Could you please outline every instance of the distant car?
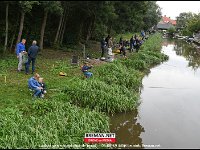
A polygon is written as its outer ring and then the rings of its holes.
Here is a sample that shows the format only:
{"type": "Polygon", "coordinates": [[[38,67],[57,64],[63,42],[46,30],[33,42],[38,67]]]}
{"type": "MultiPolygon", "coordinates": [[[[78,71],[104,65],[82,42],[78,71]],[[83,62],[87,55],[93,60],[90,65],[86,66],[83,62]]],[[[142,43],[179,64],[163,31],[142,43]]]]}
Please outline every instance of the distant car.
{"type": "Polygon", "coordinates": [[[190,37],[186,38],[186,41],[189,42],[193,42],[194,41],[194,37],[192,36],[188,36],[190,37]]]}

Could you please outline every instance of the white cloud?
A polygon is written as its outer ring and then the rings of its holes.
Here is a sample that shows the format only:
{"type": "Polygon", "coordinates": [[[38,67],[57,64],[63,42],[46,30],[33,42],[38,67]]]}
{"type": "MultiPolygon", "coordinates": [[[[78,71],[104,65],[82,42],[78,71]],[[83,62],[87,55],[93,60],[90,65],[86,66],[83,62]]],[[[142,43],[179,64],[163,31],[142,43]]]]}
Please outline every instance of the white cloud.
{"type": "Polygon", "coordinates": [[[200,13],[200,1],[157,1],[157,3],[162,9],[161,8],[162,14],[162,15],[166,15],[167,17],[171,17],[171,19],[176,19],[177,15],[178,17],[180,13],[185,12],[200,13]]]}

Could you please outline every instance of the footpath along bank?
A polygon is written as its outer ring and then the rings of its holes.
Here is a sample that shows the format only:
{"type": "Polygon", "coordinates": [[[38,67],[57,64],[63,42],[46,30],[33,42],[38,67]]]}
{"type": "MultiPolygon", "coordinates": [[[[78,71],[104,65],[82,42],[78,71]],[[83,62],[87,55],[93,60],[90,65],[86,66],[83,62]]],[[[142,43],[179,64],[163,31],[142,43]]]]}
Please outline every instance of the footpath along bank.
{"type": "Polygon", "coordinates": [[[147,71],[154,65],[158,64],[168,59],[168,57],[160,52],[161,48],[162,39],[160,34],[157,33],[149,37],[149,38],[141,47],[138,53],[133,53],[126,59],[122,59],[116,60],[112,63],[108,63],[95,67],[93,71],[94,77],[90,79],[86,80],[79,76],[70,77],[65,79],[65,81],[54,81],[59,90],[45,100],[40,100],[30,103],[25,106],[19,108],[15,107],[4,108],[0,110],[0,148],[38,148],[44,145],[53,145],[74,144],[84,144],[83,140],[85,133],[98,133],[109,132],[109,114],[119,112],[132,110],[138,106],[139,102],[139,92],[142,85],[142,79],[147,71]]]}

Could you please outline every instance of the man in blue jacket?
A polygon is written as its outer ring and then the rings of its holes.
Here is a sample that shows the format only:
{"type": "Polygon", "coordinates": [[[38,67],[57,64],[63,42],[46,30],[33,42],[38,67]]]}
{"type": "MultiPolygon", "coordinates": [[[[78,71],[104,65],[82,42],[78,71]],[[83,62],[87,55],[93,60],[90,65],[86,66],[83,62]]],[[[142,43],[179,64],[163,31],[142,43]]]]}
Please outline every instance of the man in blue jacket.
{"type": "Polygon", "coordinates": [[[88,78],[92,77],[93,73],[89,72],[88,70],[92,68],[94,66],[90,65],[92,66],[88,66],[88,62],[85,62],[83,68],[82,66],[82,71],[85,77],[88,78]]]}
{"type": "Polygon", "coordinates": [[[39,49],[39,48],[36,44],[38,43],[34,40],[31,47],[29,48],[28,53],[28,62],[25,64],[26,74],[30,73],[29,72],[29,68],[31,61],[32,63],[32,75],[34,73],[35,69],[35,62],[39,49]]]}
{"type": "Polygon", "coordinates": [[[39,83],[38,81],[40,76],[38,76],[40,75],[36,73],[33,78],[32,76],[28,81],[28,85],[29,89],[34,90],[35,91],[34,96],[35,97],[43,97],[42,93],[42,89],[43,89],[39,83]]]}
{"type": "Polygon", "coordinates": [[[22,71],[23,57],[26,52],[25,47],[26,39],[22,39],[22,42],[19,43],[18,42],[16,51],[17,57],[19,60],[18,66],[18,70],[19,72],[22,71]]]}

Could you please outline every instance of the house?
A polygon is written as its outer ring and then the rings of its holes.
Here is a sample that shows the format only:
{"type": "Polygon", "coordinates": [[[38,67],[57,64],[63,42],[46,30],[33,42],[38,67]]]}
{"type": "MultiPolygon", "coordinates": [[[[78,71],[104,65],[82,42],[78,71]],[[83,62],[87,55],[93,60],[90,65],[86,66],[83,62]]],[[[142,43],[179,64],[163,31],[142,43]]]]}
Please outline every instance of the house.
{"type": "Polygon", "coordinates": [[[169,28],[174,26],[175,28],[176,24],[176,20],[170,19],[170,17],[166,17],[166,15],[162,17],[161,21],[157,24],[156,28],[159,30],[168,30],[169,28]]]}

